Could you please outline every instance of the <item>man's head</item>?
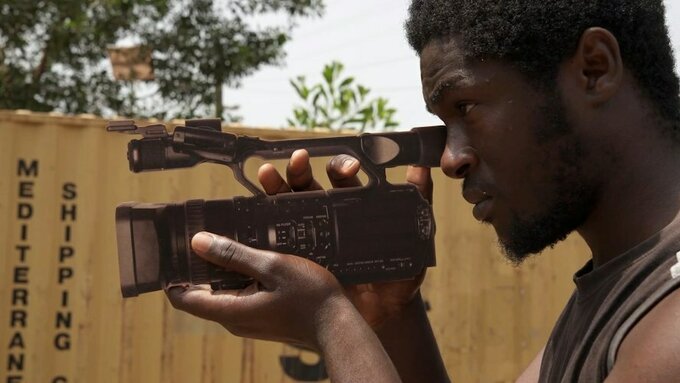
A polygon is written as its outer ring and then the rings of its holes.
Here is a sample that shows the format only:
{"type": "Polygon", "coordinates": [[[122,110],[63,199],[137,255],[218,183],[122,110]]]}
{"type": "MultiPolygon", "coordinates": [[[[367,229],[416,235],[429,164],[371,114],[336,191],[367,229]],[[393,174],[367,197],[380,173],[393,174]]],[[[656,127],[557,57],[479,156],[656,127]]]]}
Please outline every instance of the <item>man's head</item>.
{"type": "MultiPolygon", "coordinates": [[[[465,48],[465,55],[475,58],[497,59],[509,63],[538,85],[553,87],[559,64],[573,55],[583,31],[591,27],[601,27],[611,32],[618,40],[624,65],[633,74],[644,96],[650,99],[663,119],[675,122],[680,121],[680,90],[674,70],[674,61],[667,29],[664,20],[665,9],[662,0],[603,0],[599,1],[565,0],[534,1],[524,0],[413,0],[409,10],[409,18],[406,24],[407,37],[412,47],[420,54],[427,44],[435,40],[446,40],[457,36],[465,48]]],[[[676,123],[673,128],[680,130],[676,123]]]]}
{"type": "Polygon", "coordinates": [[[508,256],[516,262],[553,244],[584,224],[601,199],[605,184],[616,164],[616,153],[610,152],[603,140],[610,139],[620,116],[631,107],[645,106],[640,115],[653,115],[666,132],[679,138],[678,82],[673,70],[674,64],[664,21],[662,0],[628,0],[587,2],[571,0],[537,2],[514,0],[500,2],[489,0],[461,1],[417,0],[412,3],[407,28],[409,40],[420,56],[423,91],[428,108],[446,123],[449,133],[447,148],[442,158],[442,169],[450,176],[464,179],[464,197],[475,206],[473,212],[477,218],[493,225],[508,256]]]}

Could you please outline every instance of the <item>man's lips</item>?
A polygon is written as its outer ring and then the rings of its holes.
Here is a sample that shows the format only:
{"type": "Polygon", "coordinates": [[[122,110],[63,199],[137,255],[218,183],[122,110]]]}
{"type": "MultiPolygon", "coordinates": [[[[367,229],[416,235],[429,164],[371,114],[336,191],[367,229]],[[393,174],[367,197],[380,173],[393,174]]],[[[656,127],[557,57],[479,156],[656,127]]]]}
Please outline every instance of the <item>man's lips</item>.
{"type": "Polygon", "coordinates": [[[473,216],[479,221],[488,221],[493,204],[491,197],[486,199],[476,204],[473,208],[473,216]]]}
{"type": "Polygon", "coordinates": [[[490,216],[491,211],[493,204],[492,197],[487,194],[479,189],[467,189],[463,191],[463,196],[465,200],[471,204],[475,205],[473,208],[473,216],[479,221],[487,221],[490,216]]]}

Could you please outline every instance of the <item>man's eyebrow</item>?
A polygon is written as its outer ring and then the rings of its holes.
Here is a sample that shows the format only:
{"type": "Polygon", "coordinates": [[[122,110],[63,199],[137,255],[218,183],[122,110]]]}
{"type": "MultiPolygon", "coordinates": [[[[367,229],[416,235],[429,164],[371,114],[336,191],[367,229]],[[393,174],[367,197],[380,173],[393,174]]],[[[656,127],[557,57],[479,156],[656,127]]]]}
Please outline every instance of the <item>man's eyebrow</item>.
{"type": "Polygon", "coordinates": [[[445,77],[437,81],[432,91],[428,96],[428,112],[430,108],[429,105],[433,105],[439,102],[444,91],[451,89],[460,88],[460,83],[464,81],[464,76],[458,74],[454,74],[445,77]]]}

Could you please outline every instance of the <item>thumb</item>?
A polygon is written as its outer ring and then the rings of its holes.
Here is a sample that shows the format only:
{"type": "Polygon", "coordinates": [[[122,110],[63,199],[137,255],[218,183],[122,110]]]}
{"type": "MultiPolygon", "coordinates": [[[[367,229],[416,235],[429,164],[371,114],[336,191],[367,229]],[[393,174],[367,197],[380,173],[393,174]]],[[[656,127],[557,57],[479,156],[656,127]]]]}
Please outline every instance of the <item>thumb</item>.
{"type": "Polygon", "coordinates": [[[430,168],[418,167],[413,166],[409,166],[407,170],[406,178],[407,182],[416,186],[420,193],[428,202],[432,203],[433,185],[430,168]]]}
{"type": "Polygon", "coordinates": [[[266,270],[270,270],[275,258],[273,253],[266,251],[251,248],[231,239],[208,232],[199,232],[192,238],[191,245],[193,250],[202,258],[212,263],[222,267],[254,278],[262,282],[266,282],[267,277],[266,270]]]}

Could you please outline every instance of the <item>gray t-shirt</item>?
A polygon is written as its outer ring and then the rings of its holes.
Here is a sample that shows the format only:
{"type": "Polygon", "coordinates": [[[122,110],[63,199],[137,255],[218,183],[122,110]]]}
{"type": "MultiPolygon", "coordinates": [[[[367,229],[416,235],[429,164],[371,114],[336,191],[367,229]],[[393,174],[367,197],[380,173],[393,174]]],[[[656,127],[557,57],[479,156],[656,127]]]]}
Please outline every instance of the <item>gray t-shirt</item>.
{"type": "Polygon", "coordinates": [[[673,222],[656,234],[628,251],[594,270],[591,261],[574,275],[576,289],[562,313],[549,339],[543,356],[539,379],[541,383],[603,382],[615,361],[615,356],[621,341],[632,327],[657,303],[680,285],[680,276],[673,278],[670,268],[678,263],[677,254],[680,250],[680,217],[676,217],[673,222]]]}

